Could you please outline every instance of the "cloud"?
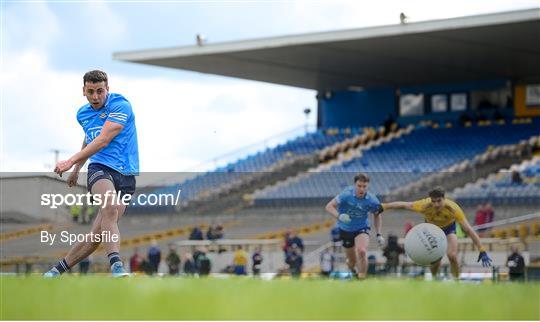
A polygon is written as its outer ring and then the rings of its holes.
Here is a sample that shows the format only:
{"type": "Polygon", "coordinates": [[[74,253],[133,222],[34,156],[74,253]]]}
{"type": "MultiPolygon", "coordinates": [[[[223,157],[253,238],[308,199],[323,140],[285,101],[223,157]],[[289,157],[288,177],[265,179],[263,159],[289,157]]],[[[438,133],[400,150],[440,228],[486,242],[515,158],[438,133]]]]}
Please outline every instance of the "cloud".
{"type": "Polygon", "coordinates": [[[400,0],[382,0],[371,2],[352,0],[319,1],[307,0],[299,0],[283,6],[281,15],[271,16],[282,21],[292,29],[303,31],[319,31],[393,24],[399,24],[399,14],[404,11],[410,18],[411,22],[455,17],[529,8],[540,7],[540,3],[536,0],[522,0],[514,1],[500,0],[478,1],[461,0],[447,1],[415,0],[404,1],[400,0]]]}
{"type": "Polygon", "coordinates": [[[82,143],[82,131],[76,127],[74,115],[77,107],[76,102],[81,102],[82,92],[80,82],[80,75],[68,73],[57,73],[48,69],[44,53],[35,50],[23,51],[17,55],[6,55],[5,61],[10,62],[4,66],[0,80],[0,85],[4,91],[2,111],[3,116],[2,123],[3,133],[2,140],[3,152],[1,156],[4,165],[11,169],[15,168],[21,171],[38,171],[43,170],[46,164],[50,165],[54,161],[50,149],[57,148],[63,150],[68,147],[82,143]],[[26,164],[33,163],[32,167],[18,167],[21,160],[26,164]],[[79,134],[75,140],[73,133],[79,134]]]}
{"type": "MultiPolygon", "coordinates": [[[[0,171],[51,171],[54,161],[53,148],[61,151],[60,158],[67,158],[79,149],[84,135],[75,120],[76,109],[86,103],[81,91],[81,76],[92,60],[84,59],[100,48],[112,48],[129,36],[126,22],[119,7],[100,1],[74,5],[38,3],[7,5],[5,13],[5,46],[0,84],[4,94],[2,102],[2,154],[0,158],[0,171]],[[58,61],[61,52],[70,52],[63,60],[69,60],[78,56],[80,61],[76,72],[60,69],[52,61],[58,61]]],[[[307,102],[314,104],[312,92],[287,87],[208,76],[194,80],[182,80],[165,77],[146,78],[132,74],[125,75],[108,70],[111,78],[110,83],[112,91],[124,94],[132,103],[136,113],[142,171],[179,171],[194,167],[202,162],[273,135],[281,128],[300,126],[304,121],[301,109],[307,102]],[[297,105],[297,109],[290,105],[276,106],[276,97],[297,105]]]]}
{"type": "Polygon", "coordinates": [[[124,94],[131,101],[136,113],[142,161],[148,171],[176,171],[189,168],[201,162],[250,144],[260,142],[282,130],[301,126],[304,122],[303,108],[306,104],[315,105],[314,92],[286,87],[253,82],[233,81],[225,81],[220,84],[174,80],[163,78],[138,79],[115,76],[119,84],[110,88],[124,94]],[[220,105],[223,100],[224,106],[220,105]]]}
{"type": "Polygon", "coordinates": [[[63,20],[63,24],[66,29],[64,36],[79,43],[84,46],[85,45],[84,49],[91,51],[95,51],[97,46],[106,50],[110,48],[125,37],[129,36],[127,23],[121,13],[121,7],[117,6],[113,3],[109,4],[104,0],[98,1],[94,0],[87,2],[82,2],[69,7],[70,19],[63,20]]]}
{"type": "Polygon", "coordinates": [[[2,14],[4,20],[2,24],[2,33],[4,50],[21,50],[33,48],[48,48],[58,39],[62,31],[60,22],[54,12],[49,8],[45,2],[37,2],[28,3],[11,3],[1,5],[4,11],[2,14]]]}
{"type": "Polygon", "coordinates": [[[86,3],[84,5],[81,9],[82,18],[88,21],[94,21],[88,27],[89,34],[99,36],[99,42],[103,41],[104,39],[110,42],[116,41],[127,34],[127,23],[122,19],[120,15],[114,12],[111,6],[107,5],[106,0],[94,1],[86,3]]]}
{"type": "MultiPolygon", "coordinates": [[[[261,83],[230,80],[217,83],[194,82],[164,78],[147,78],[109,74],[111,91],[121,93],[129,99],[135,111],[142,171],[179,171],[191,168],[202,162],[255,142],[259,142],[281,130],[301,126],[304,122],[303,108],[306,104],[315,105],[314,92],[261,83]]],[[[36,171],[49,170],[53,159],[52,149],[61,149],[63,158],[70,156],[79,149],[83,139],[83,133],[75,119],[77,109],[85,103],[81,88],[81,74],[54,70],[46,63],[45,54],[35,51],[27,51],[15,56],[7,56],[8,63],[0,79],[0,83],[4,90],[4,117],[2,121],[5,134],[2,138],[4,149],[2,157],[3,171],[36,171]]]]}
{"type": "MultiPolygon", "coordinates": [[[[291,34],[398,23],[398,14],[403,11],[415,21],[540,6],[537,1],[520,0],[511,2],[502,0],[437,2],[429,1],[372,1],[298,1],[266,4],[252,3],[230,5],[154,4],[144,6],[92,1],[74,4],[37,2],[4,4],[4,55],[0,78],[3,94],[1,171],[50,170],[53,159],[52,149],[62,149],[61,157],[68,157],[80,148],[83,134],[75,120],[76,109],[85,102],[81,92],[81,74],[100,62],[106,65],[111,78],[111,90],[125,95],[132,103],[136,114],[143,171],[178,171],[191,168],[201,162],[263,140],[278,133],[304,124],[303,108],[308,106],[316,110],[315,92],[287,87],[191,73],[156,72],[148,73],[151,67],[132,65],[127,73],[127,64],[110,63],[110,52],[127,47],[148,48],[149,37],[158,38],[171,46],[178,45],[177,34],[191,35],[208,24],[211,40],[238,40],[246,37],[291,34]],[[149,74],[170,76],[144,77],[149,74]]],[[[245,150],[228,157],[234,159],[249,151],[245,150]]],[[[258,144],[254,150],[263,150],[264,144],[258,144]]],[[[311,113],[310,122],[314,123],[316,113],[311,113]]]]}

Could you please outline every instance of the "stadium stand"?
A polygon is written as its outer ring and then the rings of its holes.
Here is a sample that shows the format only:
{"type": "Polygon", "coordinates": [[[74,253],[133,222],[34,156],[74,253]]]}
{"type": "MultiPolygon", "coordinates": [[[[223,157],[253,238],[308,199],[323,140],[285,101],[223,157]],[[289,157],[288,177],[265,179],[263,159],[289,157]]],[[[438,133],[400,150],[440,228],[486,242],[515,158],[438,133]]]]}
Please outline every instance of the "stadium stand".
{"type": "Polygon", "coordinates": [[[444,186],[449,192],[479,178],[486,177],[491,174],[499,171],[521,161],[532,157],[534,151],[540,150],[540,135],[527,140],[523,140],[518,143],[498,146],[472,158],[455,164],[450,167],[438,172],[427,175],[419,180],[398,188],[394,190],[387,196],[387,200],[400,200],[417,199],[425,195],[426,191],[435,186],[444,186]]]}
{"type": "Polygon", "coordinates": [[[416,180],[430,173],[440,171],[464,160],[470,159],[489,148],[495,146],[514,143],[520,140],[527,139],[538,133],[539,121],[531,121],[525,124],[494,125],[488,126],[475,126],[460,128],[444,128],[423,126],[416,129],[410,134],[372,148],[363,152],[361,156],[341,162],[321,171],[317,169],[302,177],[297,180],[290,180],[285,184],[278,185],[264,189],[255,193],[255,205],[265,206],[270,205],[304,203],[314,200],[326,199],[333,196],[346,186],[351,184],[352,175],[357,172],[365,172],[370,174],[372,178],[372,191],[380,196],[388,195],[391,190],[416,180]]]}
{"type": "Polygon", "coordinates": [[[456,189],[454,192],[455,199],[464,204],[478,204],[482,202],[490,201],[495,204],[508,203],[513,203],[540,204],[540,157],[536,156],[532,160],[528,160],[513,166],[509,169],[503,170],[496,174],[491,175],[485,179],[480,179],[474,183],[470,183],[461,188],[456,189]],[[522,182],[512,182],[512,174],[512,173],[519,173],[522,178],[522,182]]]}
{"type": "MultiPolygon", "coordinates": [[[[334,129],[318,130],[288,141],[273,148],[268,148],[264,151],[249,156],[212,171],[200,175],[175,185],[159,188],[151,192],[157,194],[176,194],[180,189],[182,192],[182,201],[184,206],[190,201],[195,199],[199,196],[207,194],[210,191],[216,191],[221,187],[229,185],[250,174],[260,172],[264,172],[281,161],[298,157],[314,154],[323,149],[334,145],[349,139],[362,136],[364,129],[354,128],[346,129],[334,129]]],[[[159,212],[158,207],[152,207],[152,212],[159,212]]],[[[145,208],[136,204],[132,207],[134,208],[145,208]]]]}
{"type": "Polygon", "coordinates": [[[512,238],[519,238],[523,240],[529,237],[540,237],[540,221],[535,221],[533,222],[511,225],[511,226],[493,229],[490,233],[490,236],[494,238],[499,238],[503,239],[512,238]]]}
{"type": "Polygon", "coordinates": [[[54,226],[51,224],[43,224],[41,225],[26,227],[23,229],[10,230],[3,228],[2,231],[7,230],[4,232],[0,233],[0,241],[2,241],[19,238],[38,233],[42,231],[49,231],[53,230],[54,226]]]}

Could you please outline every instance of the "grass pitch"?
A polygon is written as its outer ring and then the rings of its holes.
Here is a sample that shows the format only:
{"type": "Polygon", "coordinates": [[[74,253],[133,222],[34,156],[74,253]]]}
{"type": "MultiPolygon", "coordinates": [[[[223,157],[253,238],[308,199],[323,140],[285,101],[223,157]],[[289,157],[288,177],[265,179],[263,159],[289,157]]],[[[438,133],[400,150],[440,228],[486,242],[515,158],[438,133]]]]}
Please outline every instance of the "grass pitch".
{"type": "Polygon", "coordinates": [[[476,284],[415,281],[407,280],[386,280],[370,279],[362,281],[306,280],[280,280],[268,281],[246,278],[216,279],[132,277],[123,279],[95,276],[84,277],[64,276],[58,279],[44,279],[38,276],[28,277],[4,276],[0,278],[1,296],[0,318],[4,320],[115,320],[120,319],[139,320],[143,319],[160,320],[352,320],[426,320],[540,320],[540,284],[476,284]]]}

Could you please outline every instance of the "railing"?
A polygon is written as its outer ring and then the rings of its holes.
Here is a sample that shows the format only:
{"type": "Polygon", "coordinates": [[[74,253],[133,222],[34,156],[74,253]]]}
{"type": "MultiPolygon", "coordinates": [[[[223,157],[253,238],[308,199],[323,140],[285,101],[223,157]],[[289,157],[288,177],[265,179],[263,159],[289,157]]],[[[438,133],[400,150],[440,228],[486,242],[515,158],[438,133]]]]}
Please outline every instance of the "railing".
{"type": "Polygon", "coordinates": [[[222,249],[228,251],[233,251],[240,246],[245,250],[248,251],[252,248],[260,247],[262,249],[272,250],[277,250],[280,248],[283,241],[280,239],[264,239],[266,240],[258,239],[219,239],[217,240],[184,240],[175,242],[175,245],[181,248],[185,248],[189,247],[192,248],[205,247],[212,251],[214,247],[215,248],[222,249]]]}
{"type": "Polygon", "coordinates": [[[520,222],[532,220],[536,219],[540,219],[540,212],[535,213],[511,218],[502,220],[496,221],[489,223],[478,225],[472,226],[475,230],[487,228],[492,228],[506,225],[511,224],[519,223],[520,222]]]}

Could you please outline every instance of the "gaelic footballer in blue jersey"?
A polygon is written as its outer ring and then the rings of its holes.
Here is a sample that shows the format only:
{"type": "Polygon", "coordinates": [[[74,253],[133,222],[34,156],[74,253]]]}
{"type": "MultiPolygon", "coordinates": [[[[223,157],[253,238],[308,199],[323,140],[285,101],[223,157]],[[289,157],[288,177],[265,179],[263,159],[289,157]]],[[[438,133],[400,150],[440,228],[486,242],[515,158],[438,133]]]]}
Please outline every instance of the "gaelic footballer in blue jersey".
{"type": "MultiPolygon", "coordinates": [[[[135,191],[135,177],[139,171],[138,147],[134,113],[129,102],[120,94],[109,93],[108,78],[104,71],[95,70],[86,73],[83,78],[83,94],[89,102],[77,110],[77,119],[85,134],[81,150],[68,159],[57,163],[54,171],[60,175],[74,167],[68,178],[67,182],[70,187],[77,184],[78,175],[86,160],[91,159],[88,168],[88,188],[92,195],[99,195],[104,204],[98,206],[100,210],[94,221],[91,232],[95,234],[106,232],[120,236],[117,223],[124,213],[127,205],[120,202],[117,196],[132,195],[135,191]]],[[[66,257],[44,275],[46,276],[57,276],[69,269],[95,251],[100,243],[89,241],[76,244],[69,252],[66,257]]],[[[103,242],[108,256],[113,276],[124,276],[128,275],[119,256],[120,238],[115,241],[103,242]]]]}
{"type": "Polygon", "coordinates": [[[381,228],[382,222],[379,214],[383,211],[381,204],[376,196],[368,192],[368,188],[370,179],[366,174],[360,173],[354,177],[354,186],[349,186],[327,204],[326,211],[337,219],[341,240],[347,256],[347,264],[350,270],[354,273],[356,272],[358,278],[365,278],[367,273],[367,251],[369,244],[369,233],[371,229],[369,218],[370,213],[374,216],[374,223],[378,245],[383,247],[384,239],[381,234],[381,228]]]}

